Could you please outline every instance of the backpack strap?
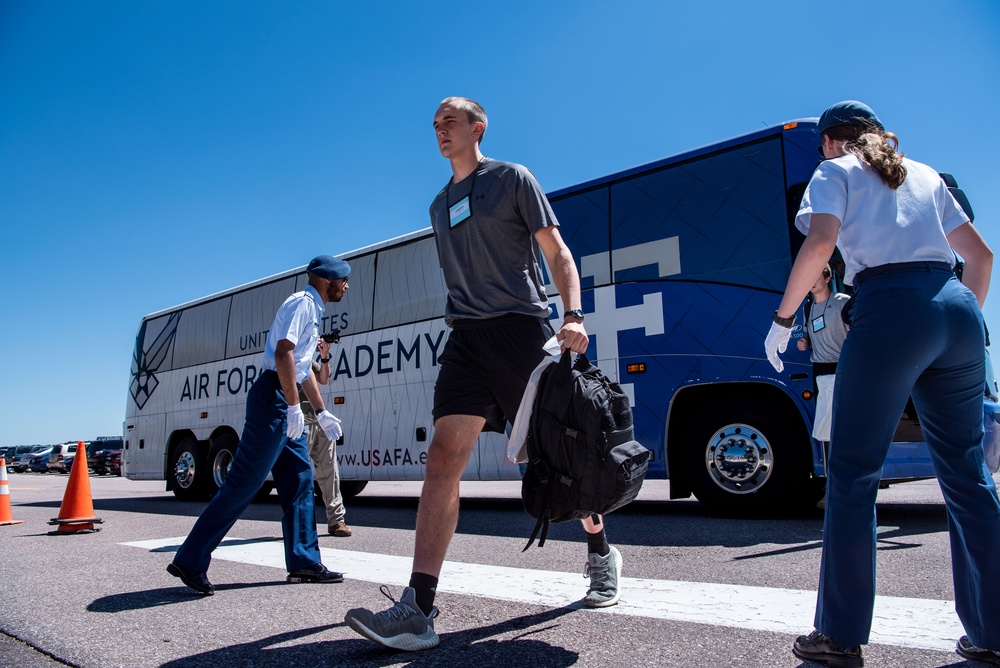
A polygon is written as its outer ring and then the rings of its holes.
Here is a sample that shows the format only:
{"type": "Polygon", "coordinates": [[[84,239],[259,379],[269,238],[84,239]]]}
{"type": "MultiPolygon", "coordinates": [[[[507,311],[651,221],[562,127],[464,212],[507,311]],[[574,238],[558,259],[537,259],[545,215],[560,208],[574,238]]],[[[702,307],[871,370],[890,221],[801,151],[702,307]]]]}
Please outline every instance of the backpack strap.
{"type": "Polygon", "coordinates": [[[546,539],[549,526],[548,514],[544,514],[541,518],[538,519],[526,545],[522,550],[523,552],[530,548],[537,535],[539,540],[538,545],[539,548],[543,547],[546,539]],[[539,531],[541,532],[539,536],[539,531]]]}

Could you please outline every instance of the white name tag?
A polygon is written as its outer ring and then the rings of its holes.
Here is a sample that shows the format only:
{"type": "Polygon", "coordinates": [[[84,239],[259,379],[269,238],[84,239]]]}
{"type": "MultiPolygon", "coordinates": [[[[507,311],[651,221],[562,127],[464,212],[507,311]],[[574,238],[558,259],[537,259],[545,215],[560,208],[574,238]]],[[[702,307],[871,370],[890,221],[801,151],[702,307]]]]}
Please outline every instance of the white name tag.
{"type": "Polygon", "coordinates": [[[467,196],[449,208],[450,220],[450,226],[454,227],[471,216],[471,209],[469,196],[467,196]]]}

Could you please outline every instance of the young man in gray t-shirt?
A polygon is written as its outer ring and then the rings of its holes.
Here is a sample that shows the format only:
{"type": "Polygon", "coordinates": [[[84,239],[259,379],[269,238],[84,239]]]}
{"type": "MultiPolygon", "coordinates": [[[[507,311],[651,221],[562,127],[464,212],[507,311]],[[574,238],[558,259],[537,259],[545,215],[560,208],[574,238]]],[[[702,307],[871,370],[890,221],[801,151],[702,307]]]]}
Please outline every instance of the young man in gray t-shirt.
{"type": "MultiPolygon", "coordinates": [[[[454,175],[433,200],[430,214],[448,293],[445,322],[453,329],[439,361],[440,369],[434,395],[434,434],[427,454],[426,475],[418,508],[413,569],[409,585],[392,608],[376,614],[364,609],[349,610],[345,619],[355,632],[394,649],[419,650],[436,646],[439,640],[432,623],[439,611],[433,604],[440,571],[458,520],[459,483],[478,437],[484,429],[502,432],[506,422],[513,422],[531,372],[544,357],[543,344],[553,335],[540,263],[544,254],[562,301],[564,319],[556,336],[564,349],[584,354],[589,341],[581,308],[579,276],[572,255],[559,234],[558,222],[542,190],[525,166],[484,158],[479,146],[488,123],[482,107],[470,99],[453,97],[442,101],[433,119],[440,153],[450,161],[454,175]]],[[[583,521],[588,539],[588,570],[592,583],[583,602],[589,607],[604,607],[618,603],[622,557],[607,541],[601,516],[583,521]]]]}

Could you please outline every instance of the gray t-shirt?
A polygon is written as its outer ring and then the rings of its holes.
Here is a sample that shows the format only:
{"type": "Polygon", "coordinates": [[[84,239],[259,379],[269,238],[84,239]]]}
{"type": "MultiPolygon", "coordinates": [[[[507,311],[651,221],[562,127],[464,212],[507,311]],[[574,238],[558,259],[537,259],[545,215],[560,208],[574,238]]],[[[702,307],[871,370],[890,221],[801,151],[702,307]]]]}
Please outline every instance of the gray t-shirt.
{"type": "Polygon", "coordinates": [[[547,318],[549,311],[540,262],[540,251],[533,234],[546,226],[558,226],[558,222],[544,193],[531,173],[521,165],[484,158],[472,174],[457,184],[449,183],[435,198],[430,208],[430,215],[445,281],[449,291],[445,314],[449,326],[456,318],[483,319],[511,313],[517,313],[547,318]],[[450,210],[463,206],[466,196],[470,212],[452,216],[450,210]]]}
{"type": "Polygon", "coordinates": [[[841,293],[833,293],[822,303],[812,305],[808,321],[805,325],[812,349],[811,361],[821,363],[830,363],[838,361],[842,347],[847,335],[847,328],[842,317],[842,309],[851,296],[841,293]]]}

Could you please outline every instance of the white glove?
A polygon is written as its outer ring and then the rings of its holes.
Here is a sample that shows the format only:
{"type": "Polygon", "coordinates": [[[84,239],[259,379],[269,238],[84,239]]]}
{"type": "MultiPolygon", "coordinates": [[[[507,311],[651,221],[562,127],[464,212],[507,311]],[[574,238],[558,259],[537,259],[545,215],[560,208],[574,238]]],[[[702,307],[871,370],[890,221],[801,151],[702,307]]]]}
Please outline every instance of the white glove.
{"type": "Polygon", "coordinates": [[[342,435],[341,420],[325,409],[317,414],[317,421],[328,437],[333,441],[337,441],[342,435]]]}
{"type": "Polygon", "coordinates": [[[300,404],[288,405],[287,416],[286,436],[291,440],[296,440],[304,433],[304,416],[300,404]]]}
{"type": "Polygon", "coordinates": [[[767,358],[774,368],[780,373],[783,369],[783,363],[777,353],[785,353],[792,329],[784,327],[776,323],[772,323],[770,330],[766,337],[764,345],[767,358]]]}

